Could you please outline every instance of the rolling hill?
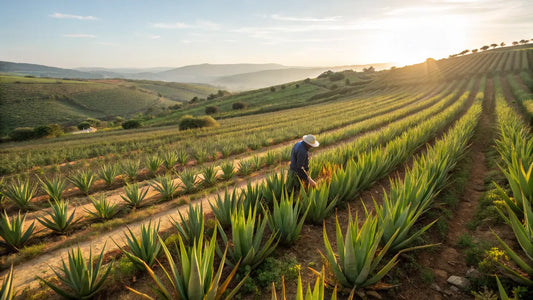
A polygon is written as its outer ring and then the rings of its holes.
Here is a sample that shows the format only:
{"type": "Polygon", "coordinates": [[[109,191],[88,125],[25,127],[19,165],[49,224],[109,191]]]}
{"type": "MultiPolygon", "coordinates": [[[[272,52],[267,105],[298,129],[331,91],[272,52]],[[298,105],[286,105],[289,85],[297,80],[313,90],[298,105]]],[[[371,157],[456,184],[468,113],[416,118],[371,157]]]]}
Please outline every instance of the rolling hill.
{"type": "Polygon", "coordinates": [[[0,134],[6,134],[16,127],[32,127],[45,124],[56,123],[64,125],[74,125],[87,118],[109,119],[119,116],[127,118],[140,112],[155,111],[159,108],[165,108],[180,102],[188,101],[193,97],[205,97],[218,89],[204,85],[165,83],[154,83],[143,81],[107,80],[66,80],[43,78],[34,78],[0,75],[0,129],[0,134]]]}

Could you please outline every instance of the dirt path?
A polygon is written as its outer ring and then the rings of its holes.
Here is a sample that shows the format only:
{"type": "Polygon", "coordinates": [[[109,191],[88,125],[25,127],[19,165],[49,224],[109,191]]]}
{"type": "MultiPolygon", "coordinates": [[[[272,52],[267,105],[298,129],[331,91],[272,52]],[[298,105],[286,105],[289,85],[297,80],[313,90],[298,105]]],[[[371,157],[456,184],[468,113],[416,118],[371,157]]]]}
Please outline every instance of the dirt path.
{"type": "Polygon", "coordinates": [[[418,280],[403,283],[398,295],[399,299],[468,299],[473,297],[469,294],[461,293],[449,293],[449,286],[446,281],[452,275],[464,277],[468,269],[464,255],[457,246],[458,237],[464,233],[468,233],[467,224],[475,215],[479,201],[484,191],[484,179],[487,172],[486,161],[486,152],[490,146],[494,132],[495,115],[494,108],[494,82],[489,78],[486,83],[485,98],[483,105],[483,111],[470,148],[471,163],[468,183],[448,224],[448,232],[438,251],[425,251],[418,255],[419,265],[432,270],[435,277],[435,284],[442,290],[438,292],[436,286],[429,287],[418,280]]]}

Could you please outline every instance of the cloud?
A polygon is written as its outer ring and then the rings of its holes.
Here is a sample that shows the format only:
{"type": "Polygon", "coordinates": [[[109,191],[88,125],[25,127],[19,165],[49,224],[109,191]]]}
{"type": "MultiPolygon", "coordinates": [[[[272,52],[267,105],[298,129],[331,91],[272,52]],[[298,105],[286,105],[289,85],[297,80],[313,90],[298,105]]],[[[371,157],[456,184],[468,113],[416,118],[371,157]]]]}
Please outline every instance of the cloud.
{"type": "Polygon", "coordinates": [[[150,39],[158,39],[162,37],[158,35],[157,35],[152,35],[151,34],[150,39]]]}
{"type": "Polygon", "coordinates": [[[342,19],[342,17],[341,16],[337,16],[321,18],[305,18],[299,17],[285,16],[281,16],[277,14],[274,14],[270,16],[270,17],[275,20],[287,21],[302,22],[329,22],[338,21],[342,19]]]}
{"type": "Polygon", "coordinates": [[[176,23],[155,23],[151,24],[151,27],[157,28],[168,29],[183,29],[192,27],[191,25],[179,22],[174,22],[176,23]]]}
{"type": "Polygon", "coordinates": [[[221,25],[207,20],[197,20],[194,25],[181,22],[167,23],[161,23],[163,22],[155,23],[151,23],[150,26],[154,28],[167,29],[186,29],[190,28],[217,31],[221,29],[221,25]]]}
{"type": "Polygon", "coordinates": [[[197,28],[211,30],[216,31],[220,30],[221,26],[218,24],[210,21],[204,20],[200,20],[196,22],[197,28]]]}
{"type": "Polygon", "coordinates": [[[96,35],[90,34],[65,34],[62,36],[66,37],[71,38],[96,38],[96,35]]]}
{"type": "Polygon", "coordinates": [[[92,21],[97,20],[99,19],[93,16],[84,16],[78,15],[66,14],[55,12],[54,14],[50,15],[50,17],[60,19],[69,19],[86,20],[90,20],[92,21]]]}

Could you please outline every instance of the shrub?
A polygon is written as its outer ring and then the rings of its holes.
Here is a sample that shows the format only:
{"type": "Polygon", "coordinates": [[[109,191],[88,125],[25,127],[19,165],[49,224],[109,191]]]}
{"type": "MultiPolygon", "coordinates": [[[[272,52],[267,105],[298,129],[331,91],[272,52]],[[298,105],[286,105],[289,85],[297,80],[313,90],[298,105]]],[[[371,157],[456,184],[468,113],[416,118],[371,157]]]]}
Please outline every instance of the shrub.
{"type": "Polygon", "coordinates": [[[132,120],[128,120],[122,123],[122,127],[125,129],[129,129],[138,128],[142,126],[141,122],[139,120],[131,119],[132,120]]]}
{"type": "Polygon", "coordinates": [[[271,87],[270,90],[271,92],[275,92],[276,90],[276,88],[275,87],[271,87]]]}
{"type": "Polygon", "coordinates": [[[220,111],[219,107],[215,106],[206,106],[205,111],[206,114],[214,114],[219,112],[220,111]]]}
{"type": "Polygon", "coordinates": [[[329,80],[332,81],[337,81],[341,80],[345,78],[345,75],[339,72],[338,73],[334,73],[329,75],[329,80]]]}
{"type": "Polygon", "coordinates": [[[52,129],[50,126],[46,125],[40,125],[42,126],[38,126],[33,129],[34,135],[35,138],[39,138],[47,136],[51,134],[52,133],[52,129]]]}
{"type": "Polygon", "coordinates": [[[179,128],[181,130],[192,129],[206,127],[218,127],[219,125],[217,121],[211,117],[209,116],[197,117],[193,117],[189,115],[186,115],[180,119],[179,128]]]}
{"type": "Polygon", "coordinates": [[[29,127],[18,127],[20,128],[15,128],[9,135],[10,138],[15,141],[22,141],[31,139],[35,137],[35,133],[33,128],[29,127]]]}
{"type": "Polygon", "coordinates": [[[234,102],[232,105],[232,109],[234,110],[245,109],[247,106],[247,104],[241,101],[237,101],[239,102],[234,102]]]}
{"type": "Polygon", "coordinates": [[[82,130],[87,129],[91,127],[91,124],[89,122],[85,121],[82,122],[77,125],[77,126],[79,130],[82,130]]]}

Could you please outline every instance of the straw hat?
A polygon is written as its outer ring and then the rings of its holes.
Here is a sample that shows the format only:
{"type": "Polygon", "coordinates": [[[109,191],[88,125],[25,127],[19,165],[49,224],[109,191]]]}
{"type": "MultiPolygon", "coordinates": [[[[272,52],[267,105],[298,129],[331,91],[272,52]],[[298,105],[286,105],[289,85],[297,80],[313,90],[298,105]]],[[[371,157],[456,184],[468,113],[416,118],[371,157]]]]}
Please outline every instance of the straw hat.
{"type": "Polygon", "coordinates": [[[313,135],[304,135],[303,137],[303,141],[309,145],[313,147],[318,147],[319,145],[319,143],[313,135]]]}

